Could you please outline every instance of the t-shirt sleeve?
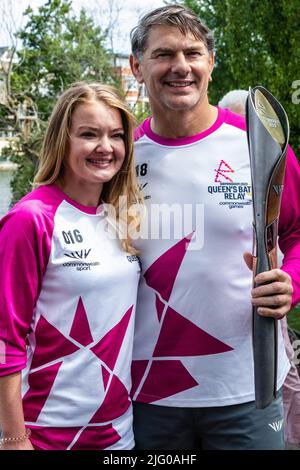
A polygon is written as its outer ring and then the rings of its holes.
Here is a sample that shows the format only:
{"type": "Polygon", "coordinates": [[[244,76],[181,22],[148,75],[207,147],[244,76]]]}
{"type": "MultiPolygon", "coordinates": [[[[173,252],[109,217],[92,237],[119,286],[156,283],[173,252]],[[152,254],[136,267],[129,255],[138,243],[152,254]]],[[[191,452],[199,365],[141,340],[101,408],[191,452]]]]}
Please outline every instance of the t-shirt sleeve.
{"type": "Polygon", "coordinates": [[[48,262],[51,245],[49,234],[49,224],[45,224],[41,215],[33,213],[25,209],[11,211],[0,221],[0,348],[0,375],[8,375],[19,371],[26,367],[27,358],[26,349],[26,338],[30,331],[36,303],[41,287],[43,276],[48,262]]]}
{"type": "Polygon", "coordinates": [[[291,277],[294,291],[292,301],[292,307],[300,302],[300,168],[297,160],[290,146],[287,153],[287,161],[286,170],[279,222],[279,246],[284,255],[283,262],[281,269],[288,273],[291,277]]]}

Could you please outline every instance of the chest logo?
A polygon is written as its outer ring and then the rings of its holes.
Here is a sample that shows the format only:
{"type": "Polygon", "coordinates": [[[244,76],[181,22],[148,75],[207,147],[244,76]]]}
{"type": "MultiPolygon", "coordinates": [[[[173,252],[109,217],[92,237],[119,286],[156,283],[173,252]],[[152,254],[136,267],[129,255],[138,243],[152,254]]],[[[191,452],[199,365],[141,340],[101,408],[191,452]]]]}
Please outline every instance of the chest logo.
{"type": "Polygon", "coordinates": [[[252,200],[251,185],[246,182],[235,181],[240,178],[240,173],[233,170],[229,164],[222,159],[221,158],[218,168],[214,169],[215,175],[214,182],[218,184],[208,186],[208,193],[212,195],[218,195],[217,200],[218,204],[222,206],[226,206],[230,209],[237,208],[244,208],[244,207],[252,204],[252,200]]]}
{"type": "Polygon", "coordinates": [[[87,250],[85,249],[78,251],[69,253],[65,253],[65,257],[66,256],[73,259],[78,259],[83,260],[81,259],[86,259],[91,251],[91,249],[87,250]]]}
{"type": "Polygon", "coordinates": [[[234,170],[223,160],[221,160],[218,169],[213,170],[216,172],[215,181],[215,182],[220,183],[225,180],[230,182],[234,182],[233,181],[227,174],[230,173],[234,173],[234,170]],[[220,179],[223,178],[223,180],[220,179]]]}

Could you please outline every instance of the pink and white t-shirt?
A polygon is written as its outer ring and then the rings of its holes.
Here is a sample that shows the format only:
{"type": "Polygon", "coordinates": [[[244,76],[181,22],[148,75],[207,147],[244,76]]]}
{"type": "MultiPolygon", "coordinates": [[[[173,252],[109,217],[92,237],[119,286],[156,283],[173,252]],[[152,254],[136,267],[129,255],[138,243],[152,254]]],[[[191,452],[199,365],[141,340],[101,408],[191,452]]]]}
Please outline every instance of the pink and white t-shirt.
{"type": "MultiPolygon", "coordinates": [[[[142,274],[138,295],[136,326],[133,356],[133,381],[132,396],[135,401],[167,406],[190,407],[209,407],[230,405],[254,400],[254,384],[252,338],[252,313],[251,300],[252,274],[243,260],[243,252],[252,251],[252,201],[249,159],[244,119],[226,110],[219,109],[217,119],[213,126],[201,134],[185,138],[167,139],[152,133],[149,118],[137,129],[135,149],[137,162],[137,172],[148,210],[143,222],[142,239],[136,244],[141,251],[142,274]]],[[[284,256],[282,268],[292,276],[294,290],[293,301],[295,305],[300,299],[300,175],[298,163],[291,149],[289,149],[279,228],[279,243],[284,256]]],[[[280,327],[278,337],[279,350],[278,389],[282,385],[289,368],[280,327]]]]}
{"type": "Polygon", "coordinates": [[[37,448],[63,450],[131,449],[134,445],[132,429],[132,408],[129,393],[131,385],[130,371],[136,298],[140,267],[137,258],[122,251],[119,241],[110,237],[107,230],[107,218],[103,210],[78,204],[69,198],[55,185],[39,187],[22,199],[0,222],[0,337],[4,352],[0,365],[0,376],[8,375],[23,370],[23,405],[26,425],[32,429],[32,442],[37,448]]]}

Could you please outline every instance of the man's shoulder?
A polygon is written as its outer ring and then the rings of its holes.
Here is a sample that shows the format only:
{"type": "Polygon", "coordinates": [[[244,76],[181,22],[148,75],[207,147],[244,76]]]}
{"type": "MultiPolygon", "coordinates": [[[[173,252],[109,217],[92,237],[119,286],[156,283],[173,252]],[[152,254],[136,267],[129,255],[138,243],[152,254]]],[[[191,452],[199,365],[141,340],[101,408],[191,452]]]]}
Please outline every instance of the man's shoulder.
{"type": "Polygon", "coordinates": [[[245,116],[240,116],[242,115],[237,114],[226,108],[226,109],[223,110],[224,116],[224,123],[240,129],[244,131],[246,131],[246,121],[245,116]]]}
{"type": "Polygon", "coordinates": [[[139,141],[146,133],[146,128],[148,124],[149,126],[150,117],[148,117],[135,129],[134,134],[134,141],[135,143],[139,141]]]}

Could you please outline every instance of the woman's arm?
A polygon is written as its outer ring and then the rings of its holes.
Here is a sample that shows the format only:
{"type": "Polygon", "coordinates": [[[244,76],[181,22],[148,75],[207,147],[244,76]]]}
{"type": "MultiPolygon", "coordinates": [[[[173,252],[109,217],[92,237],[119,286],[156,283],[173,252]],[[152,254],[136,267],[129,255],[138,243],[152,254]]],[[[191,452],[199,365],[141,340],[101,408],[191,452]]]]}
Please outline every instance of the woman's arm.
{"type": "Polygon", "coordinates": [[[20,203],[0,220],[0,344],[2,353],[0,363],[0,426],[3,430],[5,441],[1,449],[33,449],[29,439],[22,440],[22,436],[26,437],[21,392],[21,370],[27,366],[27,350],[26,341],[31,330],[34,309],[41,287],[44,273],[48,262],[51,245],[51,237],[53,230],[53,222],[51,218],[45,217],[40,207],[41,201],[32,201],[20,203]],[[9,438],[21,438],[14,441],[9,438]]]}
{"type": "MultiPolygon", "coordinates": [[[[3,438],[16,438],[25,436],[26,430],[24,422],[24,418],[21,394],[21,372],[6,376],[0,377],[0,420],[3,438]]],[[[27,438],[19,442],[5,442],[0,446],[0,450],[34,450],[33,446],[28,438],[27,438]]]]}

